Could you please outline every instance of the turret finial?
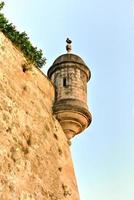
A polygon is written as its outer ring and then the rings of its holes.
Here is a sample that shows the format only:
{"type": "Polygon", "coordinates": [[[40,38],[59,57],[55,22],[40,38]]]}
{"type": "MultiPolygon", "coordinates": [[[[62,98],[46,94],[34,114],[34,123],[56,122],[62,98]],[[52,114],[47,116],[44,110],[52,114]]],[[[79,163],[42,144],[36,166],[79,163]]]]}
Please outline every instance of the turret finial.
{"type": "Polygon", "coordinates": [[[66,40],[67,45],[66,46],[67,53],[70,53],[72,49],[71,43],[73,42],[68,38],[66,40]]]}

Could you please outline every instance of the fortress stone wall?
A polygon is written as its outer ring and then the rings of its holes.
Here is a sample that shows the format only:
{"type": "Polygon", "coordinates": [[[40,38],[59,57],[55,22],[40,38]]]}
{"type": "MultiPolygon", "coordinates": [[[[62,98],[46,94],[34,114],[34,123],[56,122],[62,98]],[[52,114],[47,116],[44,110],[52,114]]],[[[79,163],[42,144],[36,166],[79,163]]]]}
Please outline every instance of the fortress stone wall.
{"type": "Polygon", "coordinates": [[[0,32],[0,200],[79,200],[79,197],[69,147],[66,137],[59,123],[55,118],[52,112],[52,107],[54,99],[54,87],[45,75],[39,70],[33,66],[27,65],[26,59],[20,51],[12,44],[10,40],[5,37],[3,33],[0,32]]]}

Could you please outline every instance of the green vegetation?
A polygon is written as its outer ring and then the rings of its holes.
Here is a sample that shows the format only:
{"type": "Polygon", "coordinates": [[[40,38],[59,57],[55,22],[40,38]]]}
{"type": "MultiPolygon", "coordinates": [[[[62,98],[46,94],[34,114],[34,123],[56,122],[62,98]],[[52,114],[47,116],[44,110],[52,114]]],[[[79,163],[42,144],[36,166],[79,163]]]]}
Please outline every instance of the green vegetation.
{"type": "MultiPolygon", "coordinates": [[[[11,23],[5,18],[4,14],[0,13],[0,31],[2,31],[17,47],[22,51],[29,62],[35,64],[35,66],[40,68],[44,65],[46,60],[43,56],[42,50],[38,50],[37,47],[33,47],[26,33],[24,32],[21,33],[16,30],[15,26],[11,23]]],[[[4,6],[4,2],[1,2],[0,5],[0,11],[4,6]]]]}

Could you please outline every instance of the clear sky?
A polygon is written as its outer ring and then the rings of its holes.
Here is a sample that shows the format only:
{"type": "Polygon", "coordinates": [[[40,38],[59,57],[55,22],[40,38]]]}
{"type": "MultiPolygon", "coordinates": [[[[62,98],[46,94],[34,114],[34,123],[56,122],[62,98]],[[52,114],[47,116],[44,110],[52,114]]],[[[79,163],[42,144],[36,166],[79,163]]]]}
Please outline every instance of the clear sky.
{"type": "Polygon", "coordinates": [[[88,85],[88,104],[93,116],[93,121],[90,127],[81,134],[73,139],[71,148],[74,164],[81,200],[134,200],[134,0],[48,0],[5,0],[6,4],[4,12],[9,19],[16,25],[19,30],[27,32],[32,42],[42,49],[47,59],[47,63],[43,69],[46,72],[54,60],[61,54],[65,53],[65,41],[68,36],[73,40],[73,53],[80,55],[91,69],[92,77],[88,85]]]}

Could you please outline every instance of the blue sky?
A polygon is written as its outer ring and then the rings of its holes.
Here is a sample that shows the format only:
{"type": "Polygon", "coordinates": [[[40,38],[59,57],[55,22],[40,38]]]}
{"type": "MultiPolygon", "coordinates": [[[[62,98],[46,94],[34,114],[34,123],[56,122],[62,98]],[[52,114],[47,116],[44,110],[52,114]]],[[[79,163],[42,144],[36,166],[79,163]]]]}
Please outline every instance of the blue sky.
{"type": "Polygon", "coordinates": [[[71,148],[81,200],[134,200],[134,0],[82,0],[57,0],[53,1],[37,0],[25,0],[17,1],[5,0],[6,4],[4,12],[9,19],[16,25],[19,30],[27,32],[32,42],[42,49],[47,59],[47,63],[43,69],[45,73],[54,60],[61,54],[65,53],[65,38],[70,37],[73,41],[73,53],[80,55],[91,69],[92,75],[91,81],[88,84],[88,104],[93,116],[93,121],[90,127],[81,134],[73,139],[71,148]]]}

